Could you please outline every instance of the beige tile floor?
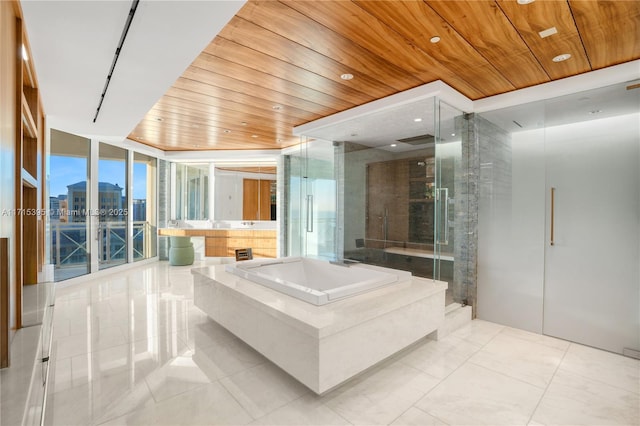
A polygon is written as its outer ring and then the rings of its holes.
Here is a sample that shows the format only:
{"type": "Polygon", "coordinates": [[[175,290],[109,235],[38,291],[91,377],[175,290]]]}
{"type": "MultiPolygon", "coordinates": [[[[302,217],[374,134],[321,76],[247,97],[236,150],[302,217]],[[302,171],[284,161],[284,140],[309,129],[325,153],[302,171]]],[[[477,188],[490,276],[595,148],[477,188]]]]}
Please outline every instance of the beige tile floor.
{"type": "Polygon", "coordinates": [[[124,424],[335,425],[638,425],[640,421],[640,362],[588,347],[479,320],[438,341],[424,340],[324,396],[317,396],[211,320],[194,306],[190,267],[169,267],[166,262],[160,262],[57,290],[54,320],[53,360],[46,423],[56,425],[124,424]]]}

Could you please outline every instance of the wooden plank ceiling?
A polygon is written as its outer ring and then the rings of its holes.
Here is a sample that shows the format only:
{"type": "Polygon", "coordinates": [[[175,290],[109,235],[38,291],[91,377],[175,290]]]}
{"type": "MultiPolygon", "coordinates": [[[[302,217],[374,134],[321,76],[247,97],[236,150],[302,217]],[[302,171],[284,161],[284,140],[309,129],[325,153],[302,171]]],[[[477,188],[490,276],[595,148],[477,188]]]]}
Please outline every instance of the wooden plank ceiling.
{"type": "Polygon", "coordinates": [[[254,1],[250,0],[197,58],[130,134],[131,139],[165,150],[218,150],[279,149],[300,142],[292,134],[292,127],[436,80],[441,80],[473,100],[507,92],[622,63],[640,58],[640,1],[556,0],[519,4],[516,0],[478,1],[397,1],[307,1],[254,1]],[[538,32],[556,27],[557,34],[542,38],[538,32]],[[555,56],[569,53],[571,58],[563,62],[553,62],[555,56]],[[342,74],[353,74],[352,80],[341,80],[342,74]],[[431,43],[434,36],[440,37],[439,43],[431,43]]]}

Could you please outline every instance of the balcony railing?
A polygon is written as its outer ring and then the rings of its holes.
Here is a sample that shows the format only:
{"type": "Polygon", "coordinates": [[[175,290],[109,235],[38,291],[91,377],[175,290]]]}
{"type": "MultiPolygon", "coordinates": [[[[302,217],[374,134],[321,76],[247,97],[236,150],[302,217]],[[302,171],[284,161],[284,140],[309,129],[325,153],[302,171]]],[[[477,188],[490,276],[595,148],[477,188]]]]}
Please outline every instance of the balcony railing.
{"type": "MultiPolygon", "coordinates": [[[[51,223],[51,263],[55,265],[55,269],[76,267],[88,264],[87,227],[86,223],[59,223],[51,223]]],[[[99,252],[98,257],[99,263],[104,266],[113,265],[126,262],[127,255],[126,222],[101,222],[98,227],[97,235],[99,252]]],[[[156,246],[156,227],[145,221],[134,221],[133,226],[133,235],[131,241],[134,261],[155,256],[156,246]]]]}

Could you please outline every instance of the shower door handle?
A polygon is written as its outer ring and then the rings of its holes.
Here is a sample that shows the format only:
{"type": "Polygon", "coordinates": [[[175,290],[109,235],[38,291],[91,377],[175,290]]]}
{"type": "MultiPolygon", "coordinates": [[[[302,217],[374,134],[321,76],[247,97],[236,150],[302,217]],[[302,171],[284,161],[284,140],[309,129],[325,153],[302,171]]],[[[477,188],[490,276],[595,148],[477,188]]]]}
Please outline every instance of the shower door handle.
{"type": "Polygon", "coordinates": [[[306,232],[311,233],[309,232],[313,232],[313,195],[307,195],[306,199],[307,203],[306,227],[306,232]]]}
{"type": "MultiPolygon", "coordinates": [[[[449,232],[449,220],[448,207],[449,201],[448,188],[439,188],[438,193],[444,192],[444,232],[444,240],[437,239],[439,244],[447,245],[449,244],[449,240],[448,236],[449,232]]],[[[439,194],[438,198],[441,203],[442,201],[442,196],[439,194]]]]}
{"type": "Polygon", "coordinates": [[[550,246],[554,246],[554,226],[555,204],[555,188],[551,186],[550,191],[550,246]]]}

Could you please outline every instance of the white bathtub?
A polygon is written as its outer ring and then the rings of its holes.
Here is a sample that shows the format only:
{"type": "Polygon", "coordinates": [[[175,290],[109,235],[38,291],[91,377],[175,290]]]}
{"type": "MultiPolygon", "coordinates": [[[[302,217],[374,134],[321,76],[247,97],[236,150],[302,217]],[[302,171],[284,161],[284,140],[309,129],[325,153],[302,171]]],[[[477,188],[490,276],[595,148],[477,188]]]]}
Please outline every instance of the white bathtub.
{"type": "Polygon", "coordinates": [[[225,270],[235,275],[304,301],[317,305],[322,305],[341,299],[382,287],[393,283],[410,279],[412,274],[408,272],[362,264],[352,264],[348,266],[333,264],[327,261],[300,257],[290,257],[286,258],[247,261],[226,265],[225,270]]]}

